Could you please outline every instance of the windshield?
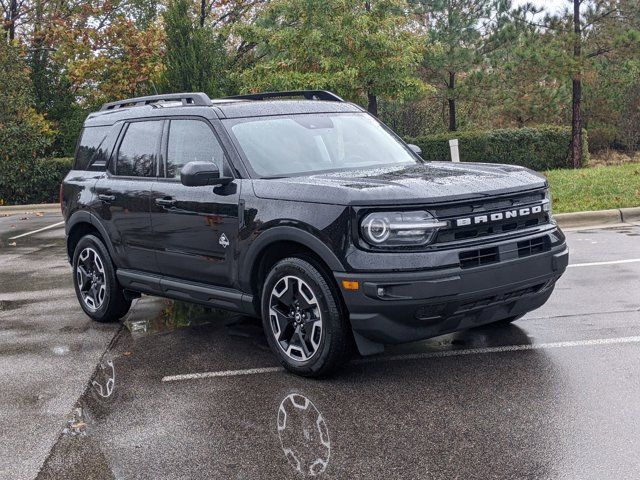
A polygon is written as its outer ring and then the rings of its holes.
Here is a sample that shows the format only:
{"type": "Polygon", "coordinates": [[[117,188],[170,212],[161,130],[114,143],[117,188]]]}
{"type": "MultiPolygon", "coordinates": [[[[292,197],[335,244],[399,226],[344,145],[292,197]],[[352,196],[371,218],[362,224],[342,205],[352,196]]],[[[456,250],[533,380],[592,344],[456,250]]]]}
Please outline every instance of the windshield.
{"type": "Polygon", "coordinates": [[[261,177],[276,177],[332,170],[363,168],[394,164],[416,163],[420,161],[412,154],[378,122],[367,114],[324,113],[235,119],[225,121],[227,128],[234,137],[253,170],[261,177]]]}

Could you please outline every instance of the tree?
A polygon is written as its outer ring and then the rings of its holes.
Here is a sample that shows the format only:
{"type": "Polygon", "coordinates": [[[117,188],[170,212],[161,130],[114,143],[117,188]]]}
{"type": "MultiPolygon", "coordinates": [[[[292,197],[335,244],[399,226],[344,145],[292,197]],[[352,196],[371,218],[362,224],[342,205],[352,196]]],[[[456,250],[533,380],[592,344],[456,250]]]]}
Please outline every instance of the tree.
{"type": "Polygon", "coordinates": [[[576,169],[582,165],[583,151],[582,131],[584,124],[582,107],[583,99],[583,86],[585,74],[593,68],[598,59],[612,55],[618,52],[633,52],[640,44],[640,31],[637,23],[629,23],[630,18],[637,20],[640,10],[640,5],[635,0],[572,0],[572,10],[557,18],[547,19],[547,27],[565,35],[569,59],[564,63],[569,66],[572,86],[572,142],[571,151],[573,164],[576,169]]]}
{"type": "Polygon", "coordinates": [[[246,91],[313,89],[332,89],[351,99],[366,99],[369,111],[376,116],[378,96],[397,97],[409,96],[425,90],[425,86],[416,75],[416,69],[422,57],[424,41],[419,31],[411,28],[404,2],[400,0],[379,0],[364,3],[357,0],[328,0],[321,2],[302,0],[273,0],[251,25],[240,25],[235,31],[245,46],[252,48],[251,62],[239,76],[241,88],[246,91]]]}
{"type": "Polygon", "coordinates": [[[503,43],[498,33],[507,16],[511,2],[504,0],[410,0],[420,21],[428,30],[426,54],[423,63],[427,81],[436,87],[440,98],[448,104],[448,130],[453,131],[458,129],[457,102],[461,97],[466,78],[475,71],[482,67],[486,54],[500,47],[503,43]]]}
{"type": "Polygon", "coordinates": [[[467,78],[467,94],[475,103],[483,106],[484,113],[490,120],[489,127],[520,127],[539,124],[565,124],[569,117],[571,90],[565,81],[567,68],[564,39],[551,29],[540,28],[536,22],[535,16],[541,11],[528,5],[511,11],[501,27],[501,46],[486,54],[483,68],[479,68],[467,78]]]}
{"type": "Polygon", "coordinates": [[[25,10],[21,8],[21,3],[25,3],[23,2],[19,3],[18,0],[0,0],[0,9],[1,7],[4,14],[3,28],[7,41],[12,41],[16,38],[17,23],[24,14],[25,10]]]}
{"type": "Polygon", "coordinates": [[[197,18],[193,11],[193,3],[189,0],[172,0],[164,14],[166,41],[164,64],[165,68],[161,88],[166,91],[202,91],[214,96],[224,95],[228,87],[227,70],[228,57],[225,49],[224,38],[212,29],[205,26],[207,10],[205,1],[201,2],[197,18]]]}
{"type": "Polygon", "coordinates": [[[105,101],[154,92],[154,82],[162,72],[162,48],[164,35],[161,26],[155,21],[146,28],[138,25],[121,3],[108,0],[100,0],[89,4],[74,4],[59,15],[55,22],[55,28],[52,34],[52,42],[56,47],[53,60],[64,66],[64,73],[71,83],[74,95],[82,99],[84,105],[93,106],[105,101]]]}
{"type": "MultiPolygon", "coordinates": [[[[20,200],[36,167],[36,160],[42,155],[49,144],[54,133],[48,121],[35,111],[28,66],[24,61],[24,52],[15,45],[0,42],[0,69],[3,73],[3,80],[0,84],[0,192],[12,199],[20,200]]],[[[0,198],[0,204],[4,199],[0,198]]]]}

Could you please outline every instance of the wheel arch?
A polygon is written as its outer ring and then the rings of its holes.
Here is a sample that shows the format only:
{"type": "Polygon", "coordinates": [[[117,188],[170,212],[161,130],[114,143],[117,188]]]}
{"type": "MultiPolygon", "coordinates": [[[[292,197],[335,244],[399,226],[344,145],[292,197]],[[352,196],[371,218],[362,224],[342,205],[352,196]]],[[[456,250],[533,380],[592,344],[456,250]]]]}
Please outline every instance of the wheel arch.
{"type": "Polygon", "coordinates": [[[342,263],[331,249],[317,237],[310,233],[295,227],[274,227],[261,234],[251,245],[239,271],[239,283],[242,290],[252,293],[259,306],[260,288],[271,266],[281,259],[292,256],[304,256],[309,258],[331,278],[328,279],[335,283],[332,272],[345,270],[342,263]]]}
{"type": "Polygon", "coordinates": [[[106,246],[113,262],[114,256],[114,250],[106,230],[96,217],[87,211],[79,211],[72,214],[66,224],[66,245],[69,262],[72,262],[75,247],[81,238],[88,234],[94,234],[100,238],[106,246]]]}

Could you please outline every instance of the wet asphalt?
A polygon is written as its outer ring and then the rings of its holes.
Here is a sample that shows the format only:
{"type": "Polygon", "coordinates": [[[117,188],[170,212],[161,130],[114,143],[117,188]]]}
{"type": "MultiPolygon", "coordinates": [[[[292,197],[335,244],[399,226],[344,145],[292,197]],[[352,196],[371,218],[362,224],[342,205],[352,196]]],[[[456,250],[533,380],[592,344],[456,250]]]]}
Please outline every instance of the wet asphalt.
{"type": "Polygon", "coordinates": [[[145,296],[134,305],[125,326],[92,324],[82,313],[74,296],[61,228],[11,241],[9,237],[59,221],[59,215],[0,217],[0,479],[117,479],[424,478],[636,479],[640,471],[640,262],[591,265],[595,263],[640,259],[640,225],[568,232],[572,264],[545,306],[508,327],[485,327],[390,349],[382,356],[353,362],[331,378],[320,380],[301,379],[278,370],[257,321],[242,317],[199,312],[145,296]],[[204,378],[179,377],[204,373],[204,378]]]}

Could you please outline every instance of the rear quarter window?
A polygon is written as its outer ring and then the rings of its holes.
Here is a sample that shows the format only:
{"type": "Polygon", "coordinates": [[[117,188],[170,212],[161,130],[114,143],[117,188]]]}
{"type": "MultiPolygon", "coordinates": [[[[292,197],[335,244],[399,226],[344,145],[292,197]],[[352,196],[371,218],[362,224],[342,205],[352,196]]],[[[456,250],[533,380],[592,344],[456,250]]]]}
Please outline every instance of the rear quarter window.
{"type": "Polygon", "coordinates": [[[76,151],[74,169],[79,170],[85,170],[94,162],[100,158],[102,161],[106,160],[107,153],[105,150],[105,139],[112,126],[100,126],[98,127],[86,127],[82,130],[76,151]]]}

